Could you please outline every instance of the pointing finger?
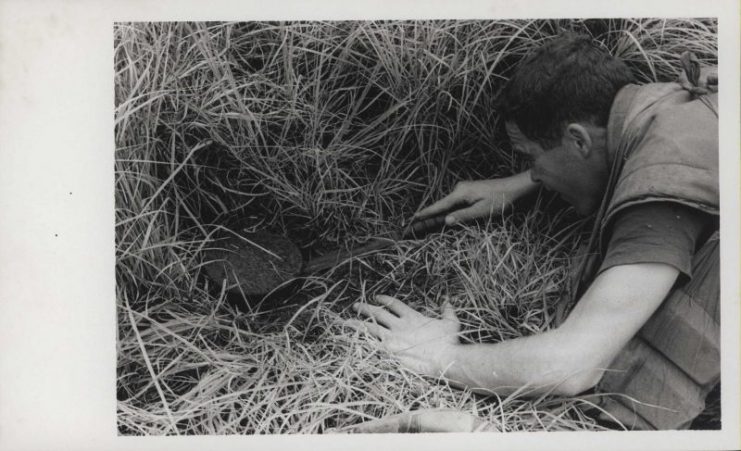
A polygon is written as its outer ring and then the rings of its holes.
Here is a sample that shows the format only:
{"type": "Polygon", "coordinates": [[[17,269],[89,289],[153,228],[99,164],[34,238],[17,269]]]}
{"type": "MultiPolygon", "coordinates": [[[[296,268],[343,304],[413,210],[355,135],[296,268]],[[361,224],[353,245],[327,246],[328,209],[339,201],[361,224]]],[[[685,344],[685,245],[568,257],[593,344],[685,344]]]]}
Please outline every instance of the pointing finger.
{"type": "Polygon", "coordinates": [[[356,303],[351,307],[356,311],[370,318],[387,327],[391,327],[399,318],[395,316],[388,311],[379,306],[363,303],[356,303]]]}
{"type": "Polygon", "coordinates": [[[431,205],[421,210],[414,215],[414,217],[419,219],[431,216],[436,216],[450,210],[457,205],[463,202],[463,200],[460,194],[454,190],[454,191],[444,197],[431,205]]]}
{"type": "Polygon", "coordinates": [[[458,210],[451,214],[446,217],[446,225],[452,225],[456,223],[464,222],[483,216],[478,210],[479,209],[472,207],[458,210]]]}
{"type": "Polygon", "coordinates": [[[452,222],[447,220],[449,226],[453,223],[464,222],[479,218],[484,218],[501,215],[506,205],[506,199],[503,198],[494,202],[479,201],[468,207],[455,211],[449,215],[447,219],[454,217],[452,222]]]}
{"type": "Polygon", "coordinates": [[[397,299],[390,296],[384,295],[379,294],[374,297],[375,301],[389,309],[393,313],[402,318],[409,315],[418,314],[418,312],[397,299]]]}

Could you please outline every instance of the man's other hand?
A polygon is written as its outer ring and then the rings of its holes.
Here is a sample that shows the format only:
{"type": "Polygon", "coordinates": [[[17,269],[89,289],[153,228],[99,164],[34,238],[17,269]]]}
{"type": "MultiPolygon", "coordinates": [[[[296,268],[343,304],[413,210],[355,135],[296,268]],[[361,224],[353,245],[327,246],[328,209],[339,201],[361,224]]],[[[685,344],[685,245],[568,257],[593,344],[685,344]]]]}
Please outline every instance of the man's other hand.
{"type": "Polygon", "coordinates": [[[355,319],[348,320],[344,323],[357,330],[365,332],[379,339],[384,349],[399,359],[402,365],[417,373],[434,377],[440,377],[444,371],[450,357],[453,353],[452,349],[459,344],[458,336],[460,325],[453,308],[446,302],[443,306],[442,319],[436,319],[425,316],[392,297],[378,294],[374,299],[379,305],[364,303],[353,303],[353,309],[369,319],[366,321],[355,319]]]}

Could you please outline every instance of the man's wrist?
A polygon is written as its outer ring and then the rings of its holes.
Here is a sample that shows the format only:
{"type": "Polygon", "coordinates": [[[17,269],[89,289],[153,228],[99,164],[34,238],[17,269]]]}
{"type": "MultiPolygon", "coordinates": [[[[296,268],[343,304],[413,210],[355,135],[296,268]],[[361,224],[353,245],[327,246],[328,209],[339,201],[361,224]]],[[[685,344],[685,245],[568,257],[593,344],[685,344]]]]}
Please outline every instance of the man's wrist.
{"type": "Polygon", "coordinates": [[[532,180],[531,170],[527,170],[512,177],[512,183],[513,191],[516,197],[519,197],[524,195],[538,187],[538,183],[532,180]]]}
{"type": "Polygon", "coordinates": [[[435,364],[437,374],[434,376],[441,378],[449,378],[451,375],[451,370],[456,363],[457,356],[460,352],[462,345],[459,343],[448,343],[441,345],[437,353],[437,358],[435,364]]]}

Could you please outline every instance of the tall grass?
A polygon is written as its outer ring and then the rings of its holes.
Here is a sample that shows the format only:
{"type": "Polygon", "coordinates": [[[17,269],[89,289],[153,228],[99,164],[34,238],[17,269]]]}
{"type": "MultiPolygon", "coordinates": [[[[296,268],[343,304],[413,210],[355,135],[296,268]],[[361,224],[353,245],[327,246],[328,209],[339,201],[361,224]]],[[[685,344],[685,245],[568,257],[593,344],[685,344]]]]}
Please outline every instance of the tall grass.
{"type": "Polygon", "coordinates": [[[309,256],[396,230],[415,210],[448,192],[456,180],[507,176],[523,167],[508,147],[493,101],[519,59],[563,28],[589,33],[610,51],[626,60],[641,81],[667,81],[676,77],[681,50],[692,49],[705,63],[714,63],[717,53],[715,20],[615,19],[607,20],[248,23],[124,23],[115,25],[116,263],[118,306],[118,388],[120,433],[128,434],[318,432],[416,408],[451,407],[475,413],[504,430],[599,429],[581,410],[589,399],[484,398],[408,373],[366,339],[341,326],[338,319],[349,317],[347,306],[376,292],[396,295],[423,311],[436,314],[441,294],[453,298],[470,340],[497,341],[548,329],[553,305],[564,284],[570,254],[580,230],[572,214],[556,205],[416,241],[401,242],[397,247],[305,279],[300,290],[272,304],[234,309],[220,288],[203,277],[203,253],[220,227],[261,229],[287,235],[309,256]]]}

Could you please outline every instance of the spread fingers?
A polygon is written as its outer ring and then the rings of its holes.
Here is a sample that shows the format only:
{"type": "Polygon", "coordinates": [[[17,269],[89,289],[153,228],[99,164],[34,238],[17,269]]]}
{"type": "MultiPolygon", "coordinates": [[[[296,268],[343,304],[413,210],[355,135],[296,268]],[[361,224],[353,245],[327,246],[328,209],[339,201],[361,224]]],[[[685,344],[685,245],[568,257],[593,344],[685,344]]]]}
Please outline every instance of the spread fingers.
{"type": "Polygon", "coordinates": [[[353,308],[356,312],[360,313],[369,318],[373,319],[378,323],[387,327],[393,326],[399,319],[398,317],[382,307],[365,303],[353,303],[353,308]]]}
{"type": "Polygon", "coordinates": [[[419,313],[402,302],[397,299],[390,296],[382,295],[375,295],[375,301],[382,305],[399,317],[402,317],[417,314],[419,313]]]}
{"type": "Polygon", "coordinates": [[[358,331],[367,333],[383,341],[389,335],[389,330],[383,327],[378,324],[373,323],[356,319],[349,319],[342,322],[346,325],[358,331]]]}

